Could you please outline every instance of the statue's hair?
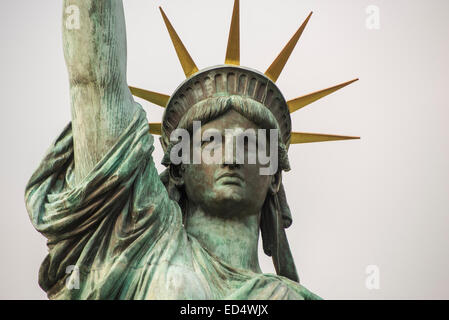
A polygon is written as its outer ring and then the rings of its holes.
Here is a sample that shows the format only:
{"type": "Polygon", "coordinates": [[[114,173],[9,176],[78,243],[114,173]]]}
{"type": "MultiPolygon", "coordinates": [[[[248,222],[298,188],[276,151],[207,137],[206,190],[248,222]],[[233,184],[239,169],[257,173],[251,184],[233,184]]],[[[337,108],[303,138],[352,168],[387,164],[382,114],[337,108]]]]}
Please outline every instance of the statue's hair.
{"type": "MultiPolygon", "coordinates": [[[[181,119],[177,128],[184,129],[192,132],[193,121],[200,121],[204,124],[218,118],[223,115],[232,110],[237,112],[258,126],[262,129],[275,129],[279,130],[279,125],[270,110],[260,103],[250,98],[244,97],[237,95],[230,95],[232,96],[213,97],[199,102],[192,106],[188,111],[181,119]]],[[[290,167],[288,157],[287,149],[280,135],[278,135],[278,167],[280,171],[289,171],[290,167]]],[[[171,143],[166,150],[162,163],[167,166],[171,165],[170,158],[170,153],[172,148],[175,143],[171,143]]]]}

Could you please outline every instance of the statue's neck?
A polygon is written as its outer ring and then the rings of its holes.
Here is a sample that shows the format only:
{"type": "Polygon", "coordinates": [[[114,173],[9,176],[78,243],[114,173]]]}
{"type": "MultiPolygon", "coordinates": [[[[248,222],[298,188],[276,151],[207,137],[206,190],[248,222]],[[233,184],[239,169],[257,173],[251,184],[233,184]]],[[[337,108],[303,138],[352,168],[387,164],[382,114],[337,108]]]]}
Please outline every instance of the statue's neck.
{"type": "Polygon", "coordinates": [[[246,215],[242,212],[239,217],[227,218],[220,216],[207,214],[199,207],[189,207],[186,219],[186,229],[188,233],[196,238],[202,245],[206,249],[224,262],[235,268],[249,270],[257,273],[261,273],[258,256],[259,218],[259,214],[246,215]]]}

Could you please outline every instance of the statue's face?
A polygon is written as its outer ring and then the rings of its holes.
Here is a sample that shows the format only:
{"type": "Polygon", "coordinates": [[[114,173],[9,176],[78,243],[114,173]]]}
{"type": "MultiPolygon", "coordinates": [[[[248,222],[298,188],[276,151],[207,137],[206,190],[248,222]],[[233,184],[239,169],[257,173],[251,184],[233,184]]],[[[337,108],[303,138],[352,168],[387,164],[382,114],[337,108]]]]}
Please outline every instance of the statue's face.
{"type": "MultiPolygon", "coordinates": [[[[220,117],[201,126],[201,137],[206,130],[219,132],[223,138],[222,147],[223,160],[209,165],[203,161],[199,164],[183,164],[181,172],[189,202],[200,207],[209,214],[232,216],[238,216],[245,212],[249,214],[259,214],[270,188],[275,188],[278,183],[279,175],[261,175],[260,170],[262,166],[257,160],[255,164],[249,164],[247,160],[248,147],[244,147],[245,159],[243,164],[225,162],[225,149],[231,144],[236,147],[236,139],[230,140],[225,138],[227,132],[241,132],[251,128],[256,132],[259,127],[236,111],[231,110],[220,117]]],[[[205,148],[213,142],[202,142],[201,151],[205,148]]]]}

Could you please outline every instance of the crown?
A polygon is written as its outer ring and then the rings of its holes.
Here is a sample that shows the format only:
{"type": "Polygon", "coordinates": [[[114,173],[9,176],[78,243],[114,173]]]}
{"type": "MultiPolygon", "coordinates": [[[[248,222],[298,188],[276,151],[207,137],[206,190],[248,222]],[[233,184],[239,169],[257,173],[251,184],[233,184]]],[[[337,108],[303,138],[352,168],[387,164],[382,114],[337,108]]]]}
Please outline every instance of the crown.
{"type": "Polygon", "coordinates": [[[178,57],[187,79],[179,86],[171,96],[133,87],[129,87],[133,95],[165,108],[162,123],[150,123],[150,133],[162,136],[161,142],[165,151],[168,144],[170,133],[176,129],[183,115],[196,103],[211,97],[227,95],[238,95],[247,97],[259,102],[271,111],[278,122],[282,139],[285,145],[305,143],[356,139],[360,137],[298,132],[292,132],[290,114],[356,81],[356,79],[286,101],[279,89],[275,84],[300,38],[312,15],[312,11],[264,74],[247,67],[240,66],[240,23],[239,0],[235,0],[233,11],[226,55],[225,64],[199,70],[162,8],[159,8],[178,57]]]}
{"type": "Polygon", "coordinates": [[[278,123],[282,140],[285,144],[289,143],[291,130],[291,120],[285,99],[280,91],[274,83],[263,74],[251,69],[237,66],[221,65],[223,66],[215,66],[198,72],[183,82],[171,97],[168,102],[163,116],[162,127],[162,142],[164,149],[169,143],[169,138],[172,131],[176,129],[181,119],[187,112],[190,107],[199,102],[209,98],[222,96],[237,95],[250,98],[262,104],[271,111],[278,123]]]}

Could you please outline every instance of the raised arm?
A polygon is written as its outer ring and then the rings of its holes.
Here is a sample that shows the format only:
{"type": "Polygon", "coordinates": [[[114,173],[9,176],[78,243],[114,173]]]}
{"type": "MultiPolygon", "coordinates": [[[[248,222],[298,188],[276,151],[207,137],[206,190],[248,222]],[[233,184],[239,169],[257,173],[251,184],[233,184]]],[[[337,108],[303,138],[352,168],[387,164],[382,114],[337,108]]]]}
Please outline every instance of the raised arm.
{"type": "Polygon", "coordinates": [[[127,85],[126,76],[126,32],[122,0],[64,0],[63,38],[64,52],[70,83],[71,106],[75,156],[75,174],[78,182],[85,177],[110,148],[130,122],[135,112],[139,106],[135,103],[127,85]]]}

